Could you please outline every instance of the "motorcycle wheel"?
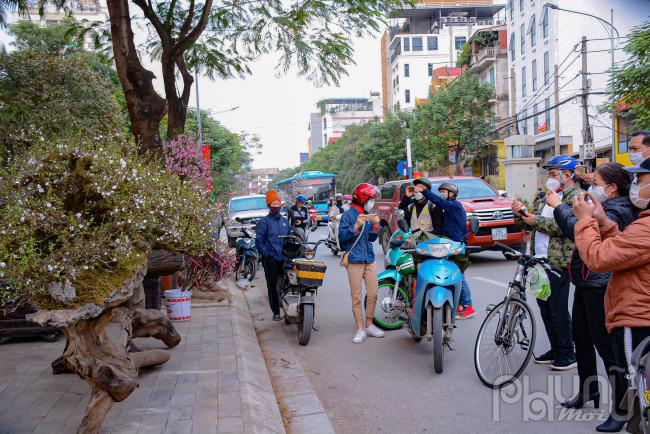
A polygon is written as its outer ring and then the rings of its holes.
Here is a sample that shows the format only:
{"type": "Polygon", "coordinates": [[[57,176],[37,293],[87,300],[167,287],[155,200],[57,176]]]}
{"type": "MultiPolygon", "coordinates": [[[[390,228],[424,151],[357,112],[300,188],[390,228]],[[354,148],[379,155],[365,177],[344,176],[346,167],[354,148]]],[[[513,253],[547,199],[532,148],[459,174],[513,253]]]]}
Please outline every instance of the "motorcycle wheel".
{"type": "Polygon", "coordinates": [[[314,304],[302,304],[302,321],[298,323],[298,329],[299,345],[307,345],[310,339],[313,326],[314,312],[314,304]]]}
{"type": "Polygon", "coordinates": [[[256,273],[257,265],[255,259],[251,257],[248,257],[243,264],[237,267],[235,277],[237,281],[241,279],[245,279],[251,282],[254,278],[256,273]]]}
{"type": "MultiPolygon", "coordinates": [[[[378,285],[377,300],[373,317],[373,324],[384,330],[397,330],[404,326],[404,321],[400,318],[400,314],[405,310],[407,304],[404,290],[401,285],[399,288],[396,303],[397,307],[393,307],[392,311],[386,312],[383,308],[383,300],[388,297],[392,297],[392,293],[394,289],[394,282],[387,280],[381,280],[378,285]]],[[[364,300],[364,306],[367,306],[367,295],[364,300]]]]}
{"type": "Polygon", "coordinates": [[[433,359],[434,369],[437,374],[442,373],[444,360],[444,344],[443,339],[444,337],[443,320],[444,313],[443,308],[433,308],[429,305],[428,309],[433,309],[432,318],[433,348],[433,359]]]}
{"type": "Polygon", "coordinates": [[[386,254],[390,248],[389,242],[392,234],[391,233],[390,227],[387,225],[383,225],[380,230],[379,236],[378,237],[384,254],[386,254]]]}

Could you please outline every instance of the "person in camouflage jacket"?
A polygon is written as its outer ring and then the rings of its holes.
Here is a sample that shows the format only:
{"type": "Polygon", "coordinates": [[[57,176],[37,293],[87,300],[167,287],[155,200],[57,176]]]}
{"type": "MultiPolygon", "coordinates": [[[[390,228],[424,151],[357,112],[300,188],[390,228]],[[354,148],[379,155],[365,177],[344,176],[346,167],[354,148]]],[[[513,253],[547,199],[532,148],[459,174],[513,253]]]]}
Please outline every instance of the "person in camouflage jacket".
{"type": "MultiPolygon", "coordinates": [[[[524,206],[520,201],[513,201],[512,208],[516,223],[522,227],[532,231],[531,240],[531,255],[546,257],[557,274],[547,273],[551,288],[551,294],[547,300],[537,299],[542,319],[552,348],[542,355],[535,358],[536,363],[550,363],[553,370],[568,370],[576,367],[576,359],[572,336],[572,326],[568,306],[570,283],[568,268],[575,246],[573,241],[566,236],[553,217],[553,208],[547,204],[546,198],[543,198],[536,212],[525,215],[520,214],[524,206]]],[[[557,156],[552,158],[542,167],[548,171],[547,191],[552,191],[562,195],[562,202],[570,206],[574,197],[580,193],[578,185],[574,183],[575,168],[578,163],[574,158],[566,156],[557,156]]]]}
{"type": "MultiPolygon", "coordinates": [[[[525,229],[531,231],[530,249],[531,255],[535,255],[535,232],[538,231],[548,234],[550,238],[546,255],[550,264],[556,267],[565,269],[567,268],[575,247],[574,242],[565,236],[553,217],[542,217],[541,213],[546,204],[545,197],[540,200],[540,204],[538,208],[535,212],[535,219],[534,224],[530,225],[526,223],[519,213],[515,213],[515,220],[516,224],[525,229]]],[[[575,185],[563,191],[562,203],[566,204],[572,207],[574,197],[579,195],[580,191],[575,185]]]]}

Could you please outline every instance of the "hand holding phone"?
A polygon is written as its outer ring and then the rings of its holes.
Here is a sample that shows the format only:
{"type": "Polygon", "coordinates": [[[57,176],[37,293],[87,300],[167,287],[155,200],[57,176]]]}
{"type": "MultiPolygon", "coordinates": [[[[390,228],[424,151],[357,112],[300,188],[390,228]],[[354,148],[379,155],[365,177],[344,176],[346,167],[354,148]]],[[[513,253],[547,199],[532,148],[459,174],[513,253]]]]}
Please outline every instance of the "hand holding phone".
{"type": "Polygon", "coordinates": [[[528,217],[529,215],[525,207],[519,210],[520,215],[525,216],[523,217],[528,217]]]}

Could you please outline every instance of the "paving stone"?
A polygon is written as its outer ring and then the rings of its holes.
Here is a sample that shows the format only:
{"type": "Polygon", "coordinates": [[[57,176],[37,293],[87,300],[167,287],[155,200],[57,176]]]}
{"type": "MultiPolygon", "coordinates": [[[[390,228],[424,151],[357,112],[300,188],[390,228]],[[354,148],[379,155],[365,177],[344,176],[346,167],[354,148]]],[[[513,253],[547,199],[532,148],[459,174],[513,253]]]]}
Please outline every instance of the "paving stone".
{"type": "Polygon", "coordinates": [[[329,419],[325,413],[317,413],[308,415],[292,417],[287,430],[293,434],[335,434],[329,419]]]}
{"type": "Polygon", "coordinates": [[[164,434],[192,434],[192,428],[193,424],[191,418],[190,420],[168,421],[165,429],[164,434]]]}
{"type": "Polygon", "coordinates": [[[244,431],[243,422],[241,417],[227,417],[225,418],[219,418],[217,425],[217,432],[220,434],[243,433],[244,431]]]}

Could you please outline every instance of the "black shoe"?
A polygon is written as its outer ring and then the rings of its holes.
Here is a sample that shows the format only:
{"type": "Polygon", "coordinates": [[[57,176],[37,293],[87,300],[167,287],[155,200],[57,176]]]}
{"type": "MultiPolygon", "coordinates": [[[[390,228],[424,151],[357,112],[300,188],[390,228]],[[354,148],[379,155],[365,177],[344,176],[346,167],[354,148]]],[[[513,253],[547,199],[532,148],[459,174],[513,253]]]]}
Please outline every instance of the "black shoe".
{"type": "Polygon", "coordinates": [[[281,316],[278,314],[274,314],[273,317],[273,321],[281,321],[281,316]]]}
{"type": "Polygon", "coordinates": [[[569,357],[565,357],[554,361],[551,365],[552,370],[560,371],[564,371],[576,368],[577,366],[577,362],[574,354],[569,357]]]}
{"type": "Polygon", "coordinates": [[[579,409],[583,407],[587,402],[594,401],[594,408],[598,409],[600,402],[600,395],[597,391],[596,393],[591,394],[590,393],[586,400],[582,393],[578,395],[570,400],[561,403],[561,406],[567,408],[572,408],[579,409]]]}
{"type": "Polygon", "coordinates": [[[535,361],[535,363],[540,364],[549,364],[553,363],[554,359],[554,354],[552,350],[550,350],[540,356],[536,356],[534,357],[535,361]]]}
{"type": "Polygon", "coordinates": [[[623,415],[619,415],[613,412],[612,412],[606,421],[596,427],[596,431],[601,432],[620,432],[623,428],[625,426],[627,417],[623,415]]]}

